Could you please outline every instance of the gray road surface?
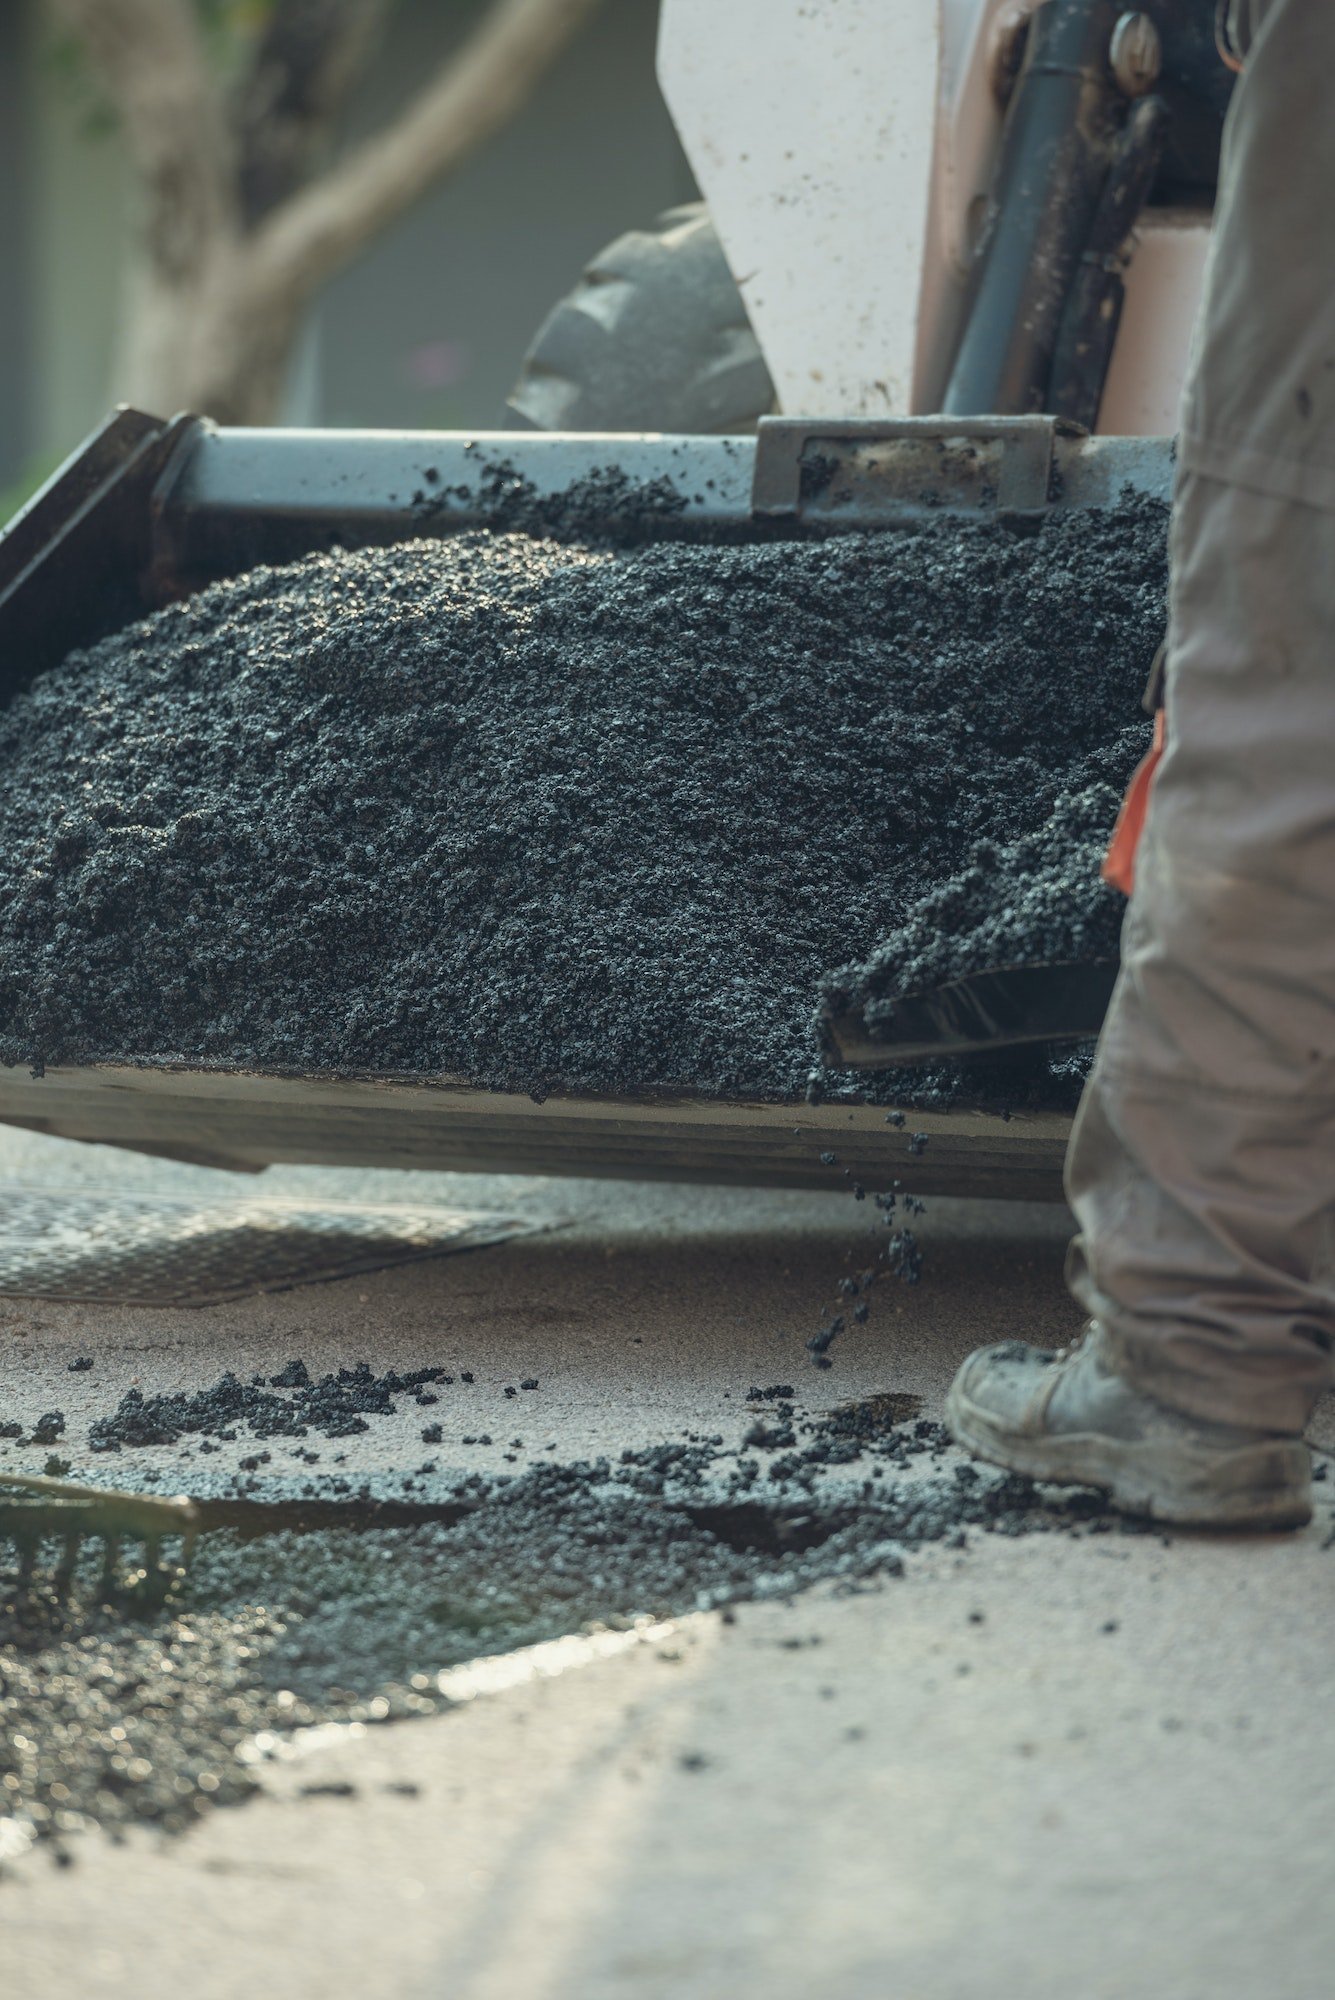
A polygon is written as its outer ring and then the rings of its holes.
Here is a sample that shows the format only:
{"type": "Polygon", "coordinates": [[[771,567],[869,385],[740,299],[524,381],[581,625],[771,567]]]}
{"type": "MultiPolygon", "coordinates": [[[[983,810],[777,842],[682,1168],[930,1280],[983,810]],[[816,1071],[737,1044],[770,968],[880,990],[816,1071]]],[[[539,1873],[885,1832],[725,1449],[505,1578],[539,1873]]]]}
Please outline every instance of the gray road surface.
{"type": "MultiPolygon", "coordinates": [[[[225,2000],[260,1988],[282,2000],[339,1994],[555,2000],[925,1996],[1294,2000],[1327,1989],[1335,1929],[1327,1888],[1334,1560],[1326,1504],[1314,1529],[1278,1544],[1187,1537],[976,1539],[965,1555],[931,1551],[876,1591],[704,1614],[617,1655],[526,1680],[430,1720],[335,1739],[273,1769],[266,1796],[173,1843],[84,1841],[70,1870],[31,1854],[0,1885],[0,1961],[46,2000],[87,1993],[225,2000]],[[303,1786],[350,1783],[354,1794],[305,1796],[303,1786]]],[[[838,1198],[288,1169],[246,1189],[496,1209],[552,1226],[500,1247],[201,1311],[0,1303],[5,1392],[27,1419],[58,1402],[77,1421],[129,1383],[203,1385],[218,1373],[366,1359],[378,1367],[438,1360],[474,1371],[479,1412],[525,1432],[525,1456],[586,1454],[683,1432],[735,1427],[748,1384],[804,1377],[802,1343],[861,1247],[862,1211],[838,1198]],[[538,1377],[519,1420],[505,1383],[538,1377]],[[75,1352],[95,1356],[90,1374],[66,1372],[75,1352]]],[[[828,1400],[880,1390],[917,1391],[935,1412],[955,1363],[978,1340],[1005,1333],[1060,1339],[1075,1322],[1059,1281],[1066,1217],[1052,1210],[933,1203],[922,1230],[929,1258],[922,1286],[886,1297],[840,1352],[828,1400]]],[[[234,1190],[225,1177],[14,1134],[0,1138],[0,1182],[234,1190]]],[[[419,1410],[348,1443],[350,1465],[379,1475],[422,1455],[419,1410]]],[[[472,1470],[492,1462],[449,1414],[440,1460],[472,1470]]]]}

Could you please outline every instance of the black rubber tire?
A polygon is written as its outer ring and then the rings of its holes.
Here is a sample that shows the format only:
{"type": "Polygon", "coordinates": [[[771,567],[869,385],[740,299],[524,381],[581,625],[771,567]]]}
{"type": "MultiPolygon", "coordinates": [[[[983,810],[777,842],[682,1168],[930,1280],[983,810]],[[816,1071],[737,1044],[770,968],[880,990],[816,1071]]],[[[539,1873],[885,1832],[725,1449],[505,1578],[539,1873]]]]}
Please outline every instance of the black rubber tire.
{"type": "Polygon", "coordinates": [[[510,426],[547,431],[659,431],[714,434],[751,432],[775,404],[771,379],[707,209],[699,202],[666,211],[650,229],[623,234],[589,264],[575,290],[553,308],[530,346],[506,412],[510,426]]]}

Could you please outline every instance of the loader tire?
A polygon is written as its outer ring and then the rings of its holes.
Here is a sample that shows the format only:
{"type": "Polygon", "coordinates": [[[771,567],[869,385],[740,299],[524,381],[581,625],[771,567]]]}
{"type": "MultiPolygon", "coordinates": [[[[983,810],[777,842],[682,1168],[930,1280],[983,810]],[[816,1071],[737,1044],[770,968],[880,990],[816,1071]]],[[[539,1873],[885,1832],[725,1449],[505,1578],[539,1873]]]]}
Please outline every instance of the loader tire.
{"type": "Polygon", "coordinates": [[[657,431],[713,434],[754,432],[758,418],[775,407],[772,381],[706,207],[698,202],[666,211],[651,228],[621,235],[589,264],[574,291],[552,308],[529,349],[505,414],[511,427],[550,431],[657,431]]]}

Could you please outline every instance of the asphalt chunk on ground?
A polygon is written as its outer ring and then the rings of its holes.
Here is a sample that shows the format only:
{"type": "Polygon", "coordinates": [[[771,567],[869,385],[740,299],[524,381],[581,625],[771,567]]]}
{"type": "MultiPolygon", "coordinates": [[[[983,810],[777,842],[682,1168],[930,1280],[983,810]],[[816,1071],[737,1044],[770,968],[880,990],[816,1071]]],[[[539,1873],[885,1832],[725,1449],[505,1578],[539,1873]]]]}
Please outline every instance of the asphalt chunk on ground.
{"type": "MultiPolygon", "coordinates": [[[[679,1091],[768,1100],[799,1097],[814,1063],[813,1009],[822,975],[862,960],[978,865],[979,843],[1017,852],[1093,782],[1108,809],[1144,743],[1138,698],[1165,619],[1166,509],[1130,499],[1119,509],[1053,515],[1036,534],[943,521],[921,530],[734,546],[659,543],[613,550],[494,532],[314,558],[218,584],[68,659],[0,714],[0,1061],[41,1065],[171,1057],[264,1069],[454,1075],[501,1090],[679,1091]]],[[[1081,1065],[1036,1053],[998,1069],[825,1079],[825,1091],[907,1101],[1071,1102],[1081,1065]]],[[[1109,910],[1081,839],[1053,864],[1097,928],[1109,910]]],[[[1015,904],[1014,926],[1048,922],[1042,897],[1015,904]]]]}
{"type": "Polygon", "coordinates": [[[117,1453],[124,1448],[175,1444],[184,1436],[234,1440],[240,1427],[258,1439],[300,1439],[313,1432],[331,1439],[367,1432],[369,1416],[394,1414],[396,1396],[409,1392],[417,1402],[435,1400],[422,1394],[425,1384],[449,1380],[443,1367],[428,1366],[404,1374],[393,1370],[376,1375],[365,1361],[313,1379],[302,1360],[294,1359],[277,1375],[244,1383],[230,1370],[206,1390],[145,1394],[138,1386],[127,1390],[118,1407],[91,1425],[88,1441],[91,1451],[117,1453]]]}

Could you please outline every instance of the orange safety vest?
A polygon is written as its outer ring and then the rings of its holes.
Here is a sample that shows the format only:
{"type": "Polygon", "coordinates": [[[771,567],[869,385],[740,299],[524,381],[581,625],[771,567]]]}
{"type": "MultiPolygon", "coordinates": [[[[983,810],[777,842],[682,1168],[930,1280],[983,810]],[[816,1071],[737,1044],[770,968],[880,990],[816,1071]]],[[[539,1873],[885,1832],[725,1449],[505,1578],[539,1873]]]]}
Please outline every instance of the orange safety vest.
{"type": "Polygon", "coordinates": [[[1161,706],[1155,713],[1152,743],[1133,775],[1126,793],[1101,870],[1102,879],[1129,897],[1134,889],[1136,855],[1146,816],[1153,780],[1164,751],[1166,738],[1165,711],[1161,706]]]}

